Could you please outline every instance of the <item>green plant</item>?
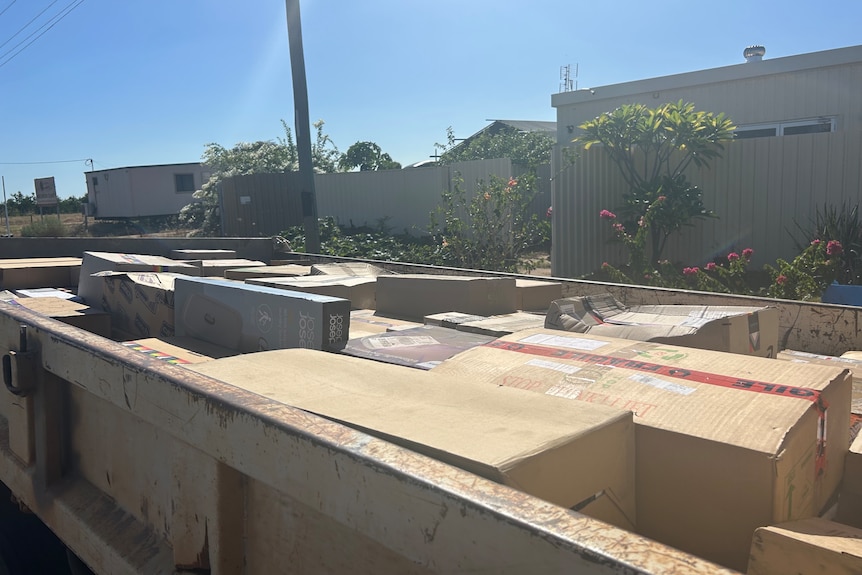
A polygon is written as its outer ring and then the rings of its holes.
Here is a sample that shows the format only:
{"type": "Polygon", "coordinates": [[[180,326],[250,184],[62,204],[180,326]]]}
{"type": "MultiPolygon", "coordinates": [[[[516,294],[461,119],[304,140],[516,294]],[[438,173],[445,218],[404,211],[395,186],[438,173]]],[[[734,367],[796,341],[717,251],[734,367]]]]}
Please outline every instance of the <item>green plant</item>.
{"type": "Polygon", "coordinates": [[[766,290],[766,296],[777,298],[806,301],[818,301],[823,292],[841,274],[841,256],[843,252],[842,244],[837,240],[825,240],[815,239],[798,255],[790,262],[780,259],[776,260],[777,268],[766,264],[765,269],[769,273],[772,283],[766,290]]]}
{"type": "Polygon", "coordinates": [[[21,236],[26,237],[64,237],[68,235],[66,228],[60,220],[52,217],[47,219],[36,221],[26,226],[21,229],[21,236]]]}
{"type": "Polygon", "coordinates": [[[457,267],[513,272],[523,269],[530,269],[531,263],[522,257],[525,252],[543,242],[542,221],[534,214],[530,214],[530,204],[536,193],[535,176],[528,174],[517,179],[511,178],[507,180],[494,176],[487,182],[480,182],[473,197],[468,199],[459,175],[450,191],[444,191],[440,207],[431,214],[430,232],[439,244],[443,262],[457,267]]]}
{"type": "Polygon", "coordinates": [[[793,238],[800,252],[815,239],[823,241],[836,240],[841,243],[843,250],[840,256],[840,272],[836,280],[843,284],[862,284],[862,221],[860,217],[858,204],[851,207],[846,201],[840,208],[824,203],[823,207],[817,209],[808,226],[804,227],[796,221],[796,226],[802,233],[802,241],[793,238]]]}
{"type": "Polygon", "coordinates": [[[623,195],[624,204],[617,209],[625,226],[631,227],[642,219],[660,195],[665,199],[649,220],[650,262],[660,261],[668,236],[690,224],[693,219],[715,217],[713,212],[705,208],[702,199],[702,190],[689,182],[685,173],[689,166],[708,167],[712,160],[721,156],[724,142],[732,139],[734,127],[731,121],[720,114],[696,111],[693,104],[680,101],[652,108],[639,104],[624,105],[579,126],[583,132],[573,141],[587,149],[599,143],[619,170],[628,188],[623,195]]]}

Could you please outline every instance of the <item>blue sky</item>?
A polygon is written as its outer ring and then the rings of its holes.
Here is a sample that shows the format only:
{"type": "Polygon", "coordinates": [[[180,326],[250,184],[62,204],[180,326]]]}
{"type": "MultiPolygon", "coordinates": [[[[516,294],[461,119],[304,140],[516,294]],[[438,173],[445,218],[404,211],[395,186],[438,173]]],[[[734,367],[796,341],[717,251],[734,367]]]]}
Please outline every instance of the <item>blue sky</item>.
{"type": "MultiPolygon", "coordinates": [[[[570,64],[580,89],[739,63],[745,46],[759,42],[767,47],[766,59],[861,44],[862,3],[851,0],[835,2],[741,2],[642,1],[510,0],[300,0],[311,118],[325,120],[325,130],[342,152],[356,141],[373,141],[403,165],[428,159],[451,125],[457,138],[469,136],[495,118],[555,120],[550,95],[560,91],[560,67],[570,64]]],[[[273,140],[283,135],[281,119],[293,127],[293,100],[284,2],[273,0],[0,0],[0,173],[5,179],[7,196],[15,192],[33,193],[33,178],[55,176],[60,197],[85,195],[85,159],[93,159],[95,169],[198,161],[207,142],[230,147],[241,141],[273,140]],[[50,18],[68,12],[49,29],[50,18]]]]}

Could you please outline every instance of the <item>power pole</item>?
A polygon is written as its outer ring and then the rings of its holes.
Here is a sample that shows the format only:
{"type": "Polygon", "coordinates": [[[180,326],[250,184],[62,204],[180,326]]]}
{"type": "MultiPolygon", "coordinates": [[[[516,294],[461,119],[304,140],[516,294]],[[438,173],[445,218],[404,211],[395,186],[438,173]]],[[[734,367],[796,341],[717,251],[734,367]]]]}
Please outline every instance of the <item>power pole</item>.
{"type": "Polygon", "coordinates": [[[313,162],[311,149],[310,126],[307,89],[302,38],[299,0],[286,0],[286,10],[295,112],[295,126],[301,186],[301,194],[303,218],[303,225],[306,237],[306,253],[320,253],[320,239],[314,178],[313,162]]]}

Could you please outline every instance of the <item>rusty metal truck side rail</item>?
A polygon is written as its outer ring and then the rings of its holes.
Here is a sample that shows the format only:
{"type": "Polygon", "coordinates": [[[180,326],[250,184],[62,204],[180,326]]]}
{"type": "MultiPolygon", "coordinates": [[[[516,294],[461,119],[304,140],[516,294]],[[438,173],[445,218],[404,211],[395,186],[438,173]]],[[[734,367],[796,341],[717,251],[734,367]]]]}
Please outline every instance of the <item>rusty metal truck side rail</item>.
{"type": "Polygon", "coordinates": [[[189,569],[221,573],[299,572],[406,573],[629,573],[634,574],[731,573],[700,559],[567,510],[314,415],[128,350],[112,341],[22,309],[0,304],[0,334],[2,351],[20,351],[22,327],[34,374],[27,375],[25,358],[8,373],[14,389],[33,387],[25,396],[3,391],[0,406],[0,479],[81,558],[98,573],[168,573],[189,569]]]}

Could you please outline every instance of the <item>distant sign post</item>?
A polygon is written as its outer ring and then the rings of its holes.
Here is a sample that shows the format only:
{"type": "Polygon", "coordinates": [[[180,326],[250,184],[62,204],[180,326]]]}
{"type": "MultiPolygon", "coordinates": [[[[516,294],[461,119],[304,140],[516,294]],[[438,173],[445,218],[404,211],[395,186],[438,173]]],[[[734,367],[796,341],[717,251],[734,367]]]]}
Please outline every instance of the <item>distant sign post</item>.
{"type": "Polygon", "coordinates": [[[36,202],[38,207],[53,206],[58,205],[58,200],[56,192],[55,182],[53,177],[35,179],[36,202]]]}

